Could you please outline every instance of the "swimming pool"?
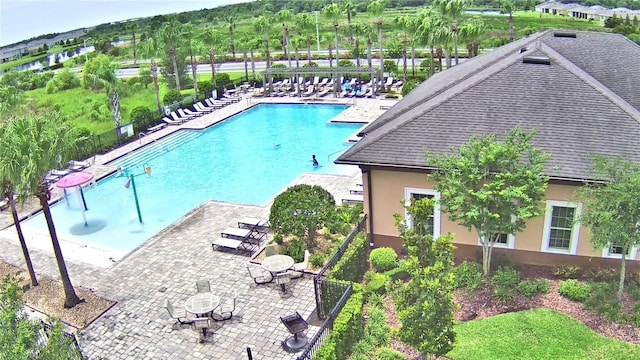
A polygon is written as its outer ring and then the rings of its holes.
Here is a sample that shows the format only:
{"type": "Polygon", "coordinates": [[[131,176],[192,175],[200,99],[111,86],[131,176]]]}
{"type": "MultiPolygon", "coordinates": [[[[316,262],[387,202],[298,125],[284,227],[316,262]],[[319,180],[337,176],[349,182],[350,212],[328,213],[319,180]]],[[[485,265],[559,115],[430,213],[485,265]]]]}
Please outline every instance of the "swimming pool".
{"type": "MultiPolygon", "coordinates": [[[[84,195],[88,209],[86,213],[87,226],[83,223],[79,198],[77,191],[71,190],[66,201],[62,201],[50,207],[58,235],[61,240],[90,245],[120,253],[128,253],[208,199],[247,204],[261,205],[267,202],[298,176],[305,172],[328,174],[353,174],[354,167],[332,164],[334,160],[351,145],[344,141],[362,126],[355,124],[330,124],[326,122],[348,108],[347,106],[262,104],[243,112],[205,130],[182,130],[156,141],[135,152],[114,161],[108,165],[126,169],[123,173],[110,176],[85,189],[84,195]],[[134,174],[135,188],[138,196],[143,224],[138,221],[132,186],[125,188],[128,178],[125,174],[134,174]],[[310,160],[314,153],[322,166],[314,168],[310,160]],[[146,166],[151,167],[151,177],[144,172],[146,166]]],[[[46,222],[41,214],[22,222],[24,234],[47,233],[46,222]]]]}

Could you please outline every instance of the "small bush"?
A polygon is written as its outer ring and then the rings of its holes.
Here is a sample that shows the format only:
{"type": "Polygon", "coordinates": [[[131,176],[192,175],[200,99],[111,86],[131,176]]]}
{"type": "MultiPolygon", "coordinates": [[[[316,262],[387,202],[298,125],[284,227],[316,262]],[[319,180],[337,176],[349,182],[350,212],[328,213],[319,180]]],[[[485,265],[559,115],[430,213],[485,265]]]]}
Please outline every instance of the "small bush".
{"type": "Polygon", "coordinates": [[[499,287],[494,290],[495,297],[496,296],[500,302],[506,303],[512,301],[514,298],[513,290],[509,288],[503,287],[499,287]]]}
{"type": "Polygon", "coordinates": [[[454,287],[459,288],[464,287],[470,290],[475,290],[479,289],[482,285],[483,273],[482,268],[480,264],[473,262],[465,261],[454,269],[455,279],[454,287]]]}
{"type": "Polygon", "coordinates": [[[548,293],[550,284],[548,280],[534,281],[528,280],[524,280],[519,283],[516,287],[516,291],[520,294],[527,297],[531,297],[537,295],[537,294],[548,293]]]}
{"type": "Polygon", "coordinates": [[[315,267],[321,267],[325,264],[326,258],[324,254],[318,253],[314,253],[316,254],[311,255],[310,260],[309,260],[312,266],[313,265],[315,267]]]}
{"type": "Polygon", "coordinates": [[[388,279],[385,275],[377,272],[368,271],[364,276],[364,280],[365,282],[364,287],[364,291],[365,295],[376,294],[384,294],[386,291],[386,286],[388,279]]]}
{"type": "Polygon", "coordinates": [[[585,307],[598,313],[604,315],[610,320],[614,321],[618,319],[620,314],[619,311],[619,305],[616,298],[617,288],[617,284],[612,282],[610,283],[595,283],[592,285],[591,294],[585,302],[585,307]]]}
{"type": "Polygon", "coordinates": [[[165,105],[169,105],[179,101],[183,100],[183,97],[179,90],[172,89],[167,92],[163,97],[163,104],[165,105]]]}
{"type": "Polygon", "coordinates": [[[392,248],[386,247],[378,248],[371,251],[370,256],[370,261],[375,270],[381,272],[387,271],[392,269],[397,266],[397,254],[392,248]]]}
{"type": "Polygon", "coordinates": [[[417,80],[410,80],[405,84],[403,85],[402,90],[402,95],[405,96],[408,94],[419,85],[420,82],[417,80]]]}
{"type": "Polygon", "coordinates": [[[378,348],[373,358],[373,360],[405,360],[407,359],[406,355],[388,347],[380,347],[382,348],[378,348]]]}
{"type": "Polygon", "coordinates": [[[306,247],[305,242],[299,239],[295,239],[287,243],[286,243],[282,254],[292,257],[296,263],[304,261],[304,254],[306,247]]]}
{"type": "Polygon", "coordinates": [[[280,234],[275,234],[273,238],[273,240],[276,244],[281,245],[283,244],[284,240],[283,236],[280,234]]]}
{"type": "Polygon", "coordinates": [[[556,277],[557,276],[567,279],[574,279],[578,277],[581,270],[582,269],[578,266],[572,265],[560,265],[555,268],[555,269],[553,273],[556,277]]]}
{"type": "Polygon", "coordinates": [[[397,280],[405,280],[409,278],[410,276],[409,274],[401,263],[396,267],[383,273],[386,276],[393,282],[397,280]]]}
{"type": "Polygon", "coordinates": [[[619,271],[614,268],[608,268],[596,267],[589,270],[589,279],[598,282],[610,282],[619,279],[619,271]]]}
{"type": "Polygon", "coordinates": [[[570,279],[560,283],[558,290],[561,295],[574,301],[581,302],[586,301],[589,297],[592,289],[590,285],[585,283],[581,283],[574,279],[570,279]]]}
{"type": "Polygon", "coordinates": [[[493,274],[493,282],[497,287],[513,288],[519,284],[520,280],[520,273],[516,270],[511,268],[505,267],[501,267],[493,274]]]}

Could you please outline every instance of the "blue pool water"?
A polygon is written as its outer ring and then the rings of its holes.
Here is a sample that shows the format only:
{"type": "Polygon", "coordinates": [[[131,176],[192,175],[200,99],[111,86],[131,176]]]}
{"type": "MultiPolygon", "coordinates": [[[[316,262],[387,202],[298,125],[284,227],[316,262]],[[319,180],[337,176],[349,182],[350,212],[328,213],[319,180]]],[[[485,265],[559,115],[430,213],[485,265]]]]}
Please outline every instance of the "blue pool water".
{"type": "MultiPolygon", "coordinates": [[[[326,174],[353,174],[354,167],[332,164],[334,160],[351,145],[344,141],[362,126],[353,124],[327,124],[328,120],[345,110],[346,106],[268,104],[255,107],[202,131],[182,130],[152,143],[142,149],[116,160],[108,165],[125,168],[125,173],[133,174],[143,221],[141,225],[138,220],[132,186],[125,188],[126,176],[112,175],[83,191],[88,209],[85,213],[88,226],[83,225],[79,193],[72,189],[67,199],[52,206],[52,214],[59,237],[63,240],[89,244],[108,250],[131,251],[196,207],[209,199],[245,204],[262,205],[271,199],[304,171],[326,174]],[[314,153],[322,166],[314,168],[310,160],[314,153]],[[145,166],[151,167],[151,177],[145,173],[145,166]]],[[[35,231],[46,233],[46,224],[41,214],[23,222],[24,232],[35,231]]]]}

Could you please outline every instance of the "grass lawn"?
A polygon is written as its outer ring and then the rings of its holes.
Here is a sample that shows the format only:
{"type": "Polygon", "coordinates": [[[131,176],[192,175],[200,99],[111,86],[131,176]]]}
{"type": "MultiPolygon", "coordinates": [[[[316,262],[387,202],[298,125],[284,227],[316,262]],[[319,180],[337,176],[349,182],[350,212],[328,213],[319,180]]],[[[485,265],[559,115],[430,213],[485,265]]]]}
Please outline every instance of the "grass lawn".
{"type": "Polygon", "coordinates": [[[605,337],[596,333],[572,317],[553,310],[543,309],[525,311],[505,314],[480,320],[475,320],[460,324],[455,326],[456,336],[455,349],[448,353],[447,357],[457,360],[485,359],[489,360],[510,359],[538,359],[542,360],[553,359],[640,359],[640,346],[630,344],[605,337]]]}

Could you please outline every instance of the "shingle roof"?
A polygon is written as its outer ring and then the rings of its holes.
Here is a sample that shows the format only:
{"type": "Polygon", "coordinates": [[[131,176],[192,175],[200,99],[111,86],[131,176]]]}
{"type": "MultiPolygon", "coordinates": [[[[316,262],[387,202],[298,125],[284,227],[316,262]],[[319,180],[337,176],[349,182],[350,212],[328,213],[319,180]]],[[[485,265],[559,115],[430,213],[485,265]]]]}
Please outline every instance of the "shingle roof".
{"type": "Polygon", "coordinates": [[[577,31],[577,38],[555,37],[552,30],[507,45],[436,75],[426,81],[365,129],[365,137],[340,157],[336,162],[349,164],[428,169],[425,151],[437,154],[447,153],[467,142],[472,135],[494,133],[500,136],[510,131],[518,124],[526,131],[537,127],[538,133],[534,139],[534,145],[553,155],[546,170],[550,178],[572,180],[592,179],[591,162],[587,156],[594,153],[613,156],[621,155],[640,163],[640,61],[640,47],[620,35],[577,31]],[[550,57],[551,65],[522,63],[523,57],[532,55],[550,57]]]}

